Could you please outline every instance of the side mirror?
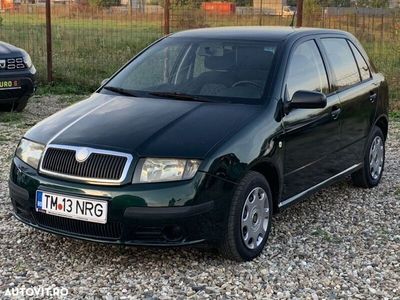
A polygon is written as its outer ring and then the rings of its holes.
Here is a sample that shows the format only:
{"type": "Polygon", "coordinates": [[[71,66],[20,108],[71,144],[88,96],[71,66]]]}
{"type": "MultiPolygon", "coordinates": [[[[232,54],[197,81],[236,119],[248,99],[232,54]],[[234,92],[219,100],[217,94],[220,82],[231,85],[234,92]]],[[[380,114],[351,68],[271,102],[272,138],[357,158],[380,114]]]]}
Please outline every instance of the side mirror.
{"type": "Polygon", "coordinates": [[[108,81],[110,79],[108,78],[104,79],[101,81],[101,86],[105,85],[108,81]]]}
{"type": "Polygon", "coordinates": [[[295,92],[290,102],[287,103],[287,111],[291,109],[297,108],[310,109],[324,108],[327,104],[327,99],[325,94],[318,92],[308,91],[304,91],[300,90],[300,91],[295,92]]]}

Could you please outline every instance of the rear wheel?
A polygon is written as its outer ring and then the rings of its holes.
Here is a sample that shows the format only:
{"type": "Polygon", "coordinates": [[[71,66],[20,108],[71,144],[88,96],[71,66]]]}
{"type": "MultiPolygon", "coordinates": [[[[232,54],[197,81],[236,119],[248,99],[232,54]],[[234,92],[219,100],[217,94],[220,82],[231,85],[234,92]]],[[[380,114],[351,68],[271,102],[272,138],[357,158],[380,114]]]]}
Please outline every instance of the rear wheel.
{"type": "Polygon", "coordinates": [[[379,127],[375,126],[372,131],[370,136],[368,140],[367,146],[364,155],[363,164],[363,168],[352,174],[352,180],[355,185],[360,187],[367,188],[371,188],[377,186],[379,183],[383,174],[385,158],[385,140],[382,131],[379,127]]]}
{"type": "Polygon", "coordinates": [[[262,251],[267,240],[271,229],[272,207],[272,197],[271,190],[267,181],[260,173],[251,171],[242,179],[237,188],[234,195],[231,206],[224,236],[220,246],[220,253],[227,258],[238,261],[246,261],[251,260],[258,256],[262,251]]]}

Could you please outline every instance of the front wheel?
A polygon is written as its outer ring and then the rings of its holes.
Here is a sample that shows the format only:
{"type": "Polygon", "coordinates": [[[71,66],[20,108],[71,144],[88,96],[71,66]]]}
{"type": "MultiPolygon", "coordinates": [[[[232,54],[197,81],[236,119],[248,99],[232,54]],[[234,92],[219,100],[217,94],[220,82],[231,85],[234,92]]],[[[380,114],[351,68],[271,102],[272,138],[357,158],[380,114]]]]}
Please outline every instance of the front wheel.
{"type": "Polygon", "coordinates": [[[268,238],[271,229],[272,211],[272,194],[268,183],[264,176],[257,172],[250,171],[241,181],[235,191],[222,241],[219,249],[221,254],[230,259],[238,261],[248,261],[253,259],[261,253],[268,238]]]}
{"type": "Polygon", "coordinates": [[[0,111],[13,112],[22,112],[27,105],[29,98],[29,96],[23,96],[23,97],[10,103],[2,104],[0,107],[0,111]]]}
{"type": "Polygon", "coordinates": [[[379,183],[383,174],[385,158],[385,140],[382,131],[379,127],[375,126],[372,131],[367,143],[367,146],[364,154],[363,163],[363,168],[352,174],[352,180],[354,185],[365,188],[371,188],[377,186],[379,183]]]}
{"type": "Polygon", "coordinates": [[[25,96],[23,97],[14,103],[13,108],[14,111],[18,112],[22,112],[25,108],[27,105],[29,98],[29,96],[25,96]]]}

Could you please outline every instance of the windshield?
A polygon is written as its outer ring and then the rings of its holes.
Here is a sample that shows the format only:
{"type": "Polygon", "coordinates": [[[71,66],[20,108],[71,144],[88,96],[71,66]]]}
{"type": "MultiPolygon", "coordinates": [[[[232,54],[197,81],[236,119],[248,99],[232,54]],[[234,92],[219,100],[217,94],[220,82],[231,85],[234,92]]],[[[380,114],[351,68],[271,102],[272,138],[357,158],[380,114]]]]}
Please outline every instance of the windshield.
{"type": "Polygon", "coordinates": [[[268,42],[260,42],[229,40],[192,40],[169,37],[157,43],[135,59],[111,80],[104,88],[124,95],[169,98],[188,100],[228,102],[251,103],[260,103],[263,96],[276,49],[276,44],[268,42]]]}

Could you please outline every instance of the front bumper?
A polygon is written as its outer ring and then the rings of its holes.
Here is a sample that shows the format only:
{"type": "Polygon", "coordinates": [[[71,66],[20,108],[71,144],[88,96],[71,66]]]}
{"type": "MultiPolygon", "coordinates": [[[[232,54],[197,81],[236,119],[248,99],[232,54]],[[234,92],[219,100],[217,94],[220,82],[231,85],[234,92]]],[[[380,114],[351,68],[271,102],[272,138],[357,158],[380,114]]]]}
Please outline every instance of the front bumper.
{"type": "Polygon", "coordinates": [[[36,71],[33,65],[30,69],[18,71],[17,70],[9,71],[4,71],[0,72],[0,82],[9,81],[20,81],[21,85],[19,89],[4,89],[0,88],[0,103],[7,103],[20,100],[20,99],[25,97],[29,97],[35,92],[36,88],[36,71]]]}
{"type": "Polygon", "coordinates": [[[97,186],[64,181],[43,176],[17,158],[13,159],[9,185],[11,198],[16,218],[32,227],[65,236],[92,241],[117,244],[131,245],[170,246],[188,245],[206,242],[215,245],[220,239],[227,216],[235,185],[219,178],[200,172],[190,181],[152,184],[141,184],[118,186],[97,186]],[[38,189],[50,191],[73,196],[105,200],[109,202],[107,224],[98,224],[49,215],[35,211],[35,194],[38,189]]]}

